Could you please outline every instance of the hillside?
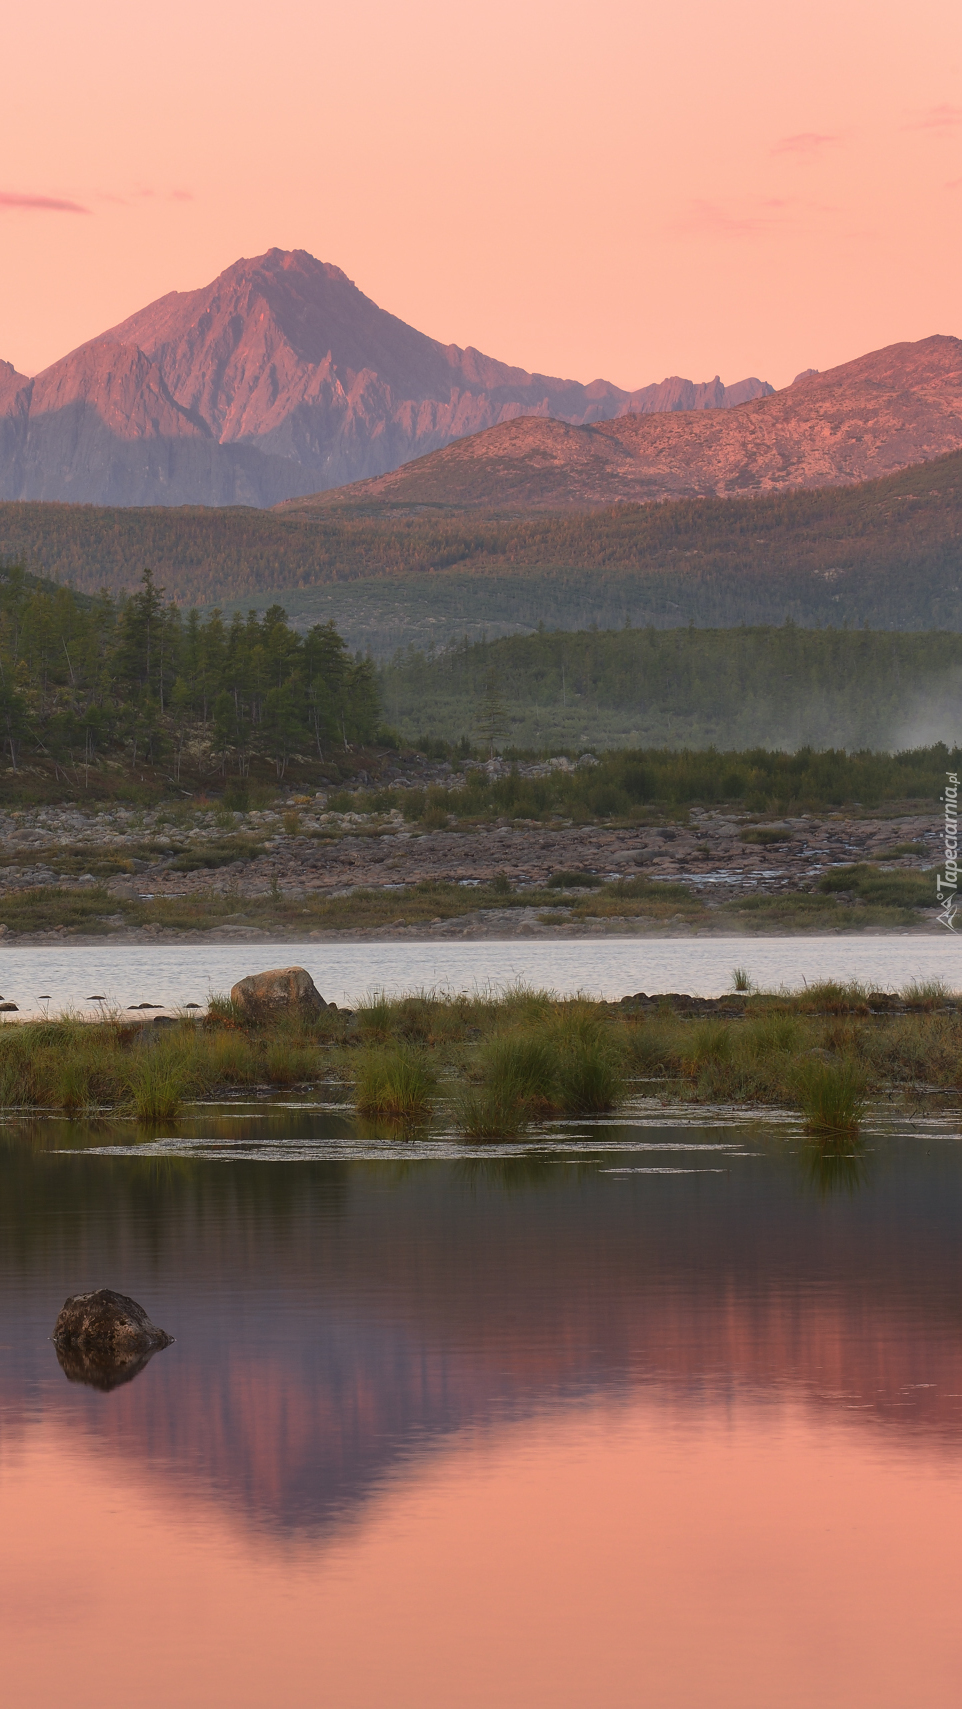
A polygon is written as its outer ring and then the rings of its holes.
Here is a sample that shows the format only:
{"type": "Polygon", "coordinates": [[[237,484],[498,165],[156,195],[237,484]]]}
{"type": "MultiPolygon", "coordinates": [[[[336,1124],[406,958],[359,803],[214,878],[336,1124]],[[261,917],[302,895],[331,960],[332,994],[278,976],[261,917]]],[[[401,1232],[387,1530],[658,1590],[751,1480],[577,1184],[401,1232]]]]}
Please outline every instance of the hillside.
{"type": "Polygon", "coordinates": [[[547,749],[672,748],[904,750],[958,739],[962,667],[962,636],[948,633],[905,634],[801,630],[787,624],[778,628],[635,630],[537,634],[455,646],[432,658],[416,652],[400,655],[380,672],[381,699],[389,721],[408,740],[466,740],[481,747],[547,749]]]}
{"type": "Polygon", "coordinates": [[[551,416],[574,423],[598,422],[623,412],[725,410],[772,390],[753,378],[726,389],[718,378],[700,385],[676,377],[631,393],[600,379],[588,384],[525,372],[472,349],[440,344],[378,307],[338,268],[300,251],[271,250],[259,258],[238,261],[201,290],[169,293],[30,379],[0,362],[0,497],[121,505],[271,505],[279,500],[381,473],[459,437],[521,415],[551,416]]]}
{"type": "Polygon", "coordinates": [[[916,343],[896,344],[820,374],[803,375],[785,390],[747,403],[734,410],[652,416],[629,413],[609,421],[574,426],[560,421],[521,419],[504,422],[383,476],[328,494],[293,502],[296,509],[364,504],[395,508],[428,505],[458,509],[555,510],[688,497],[746,495],[855,482],[878,477],[962,448],[962,339],[936,335],[916,343]]]}
{"type": "Polygon", "coordinates": [[[695,624],[710,627],[744,624],[861,625],[897,629],[962,628],[962,454],[957,453],[877,481],[755,498],[712,499],[516,517],[486,513],[394,512],[345,506],[313,511],[100,508],[47,504],[0,504],[0,560],[17,561],[88,592],[135,587],[146,564],[179,603],[264,609],[279,597],[300,628],[333,618],[352,646],[370,646],[381,657],[404,645],[548,626],[570,628],[695,624]]]}

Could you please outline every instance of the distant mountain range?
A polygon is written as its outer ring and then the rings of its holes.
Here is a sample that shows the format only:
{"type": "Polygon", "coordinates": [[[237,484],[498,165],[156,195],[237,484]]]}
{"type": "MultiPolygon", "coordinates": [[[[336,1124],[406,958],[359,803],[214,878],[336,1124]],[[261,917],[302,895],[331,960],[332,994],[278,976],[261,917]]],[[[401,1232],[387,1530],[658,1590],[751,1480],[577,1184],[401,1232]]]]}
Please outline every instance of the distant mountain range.
{"type": "Polygon", "coordinates": [[[527,372],[467,349],[434,341],[378,307],[337,268],[300,251],[272,250],[255,260],[239,260],[206,288],[170,293],[29,379],[0,361],[0,498],[52,500],[114,505],[266,505],[384,473],[462,437],[527,415],[577,426],[646,413],[723,411],[773,392],[754,377],[727,388],[717,378],[702,385],[675,377],[630,393],[599,379],[589,385],[527,372]]]}
{"type": "Polygon", "coordinates": [[[507,511],[584,509],[624,502],[758,494],[853,483],[891,474],[962,448],[962,340],[935,335],[916,343],[899,343],[822,373],[806,372],[784,391],[762,395],[734,409],[662,414],[622,413],[612,419],[579,424],[555,419],[514,419],[469,436],[385,475],[286,507],[301,509],[349,505],[387,509],[422,506],[507,511]]]}

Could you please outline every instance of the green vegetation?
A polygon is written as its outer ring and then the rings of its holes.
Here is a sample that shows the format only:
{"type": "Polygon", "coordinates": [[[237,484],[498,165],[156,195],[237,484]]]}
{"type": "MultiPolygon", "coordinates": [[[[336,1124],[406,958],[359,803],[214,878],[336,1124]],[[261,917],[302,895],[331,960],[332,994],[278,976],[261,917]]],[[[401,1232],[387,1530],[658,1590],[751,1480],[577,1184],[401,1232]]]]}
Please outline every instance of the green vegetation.
{"type": "Polygon", "coordinates": [[[413,822],[429,825],[431,813],[467,825],[506,819],[549,821],[554,815],[582,823],[604,818],[629,823],[685,816],[690,807],[728,804],[745,812],[787,815],[853,806],[874,810],[892,802],[937,802],[948,770],[962,764],[962,748],[940,744],[898,753],[802,749],[789,753],[760,747],[741,751],[646,749],[609,751],[590,763],[548,770],[541,776],[523,775],[513,764],[494,777],[479,769],[467,769],[446,788],[381,790],[372,795],[361,791],[341,797],[345,810],[398,809],[413,822]]]}
{"type": "Polygon", "coordinates": [[[191,778],[230,779],[246,799],[252,767],[268,768],[276,780],[284,778],[293,755],[302,749],[317,762],[354,742],[371,742],[378,728],[379,703],[372,665],[351,658],[333,626],[318,626],[302,637],[290,627],[280,606],[225,623],[217,612],[202,620],[194,610],[185,619],[145,570],[139,591],[116,601],[106,592],[93,599],[39,585],[18,570],[0,578],[0,742],[9,763],[8,784],[29,761],[42,757],[58,782],[82,777],[89,788],[90,772],[119,761],[136,775],[139,768],[162,766],[174,787],[191,778]]]}
{"type": "Polygon", "coordinates": [[[951,632],[915,634],[799,628],[789,623],[778,628],[630,629],[568,633],[557,630],[484,642],[460,642],[437,654],[399,653],[379,670],[382,701],[399,733],[408,741],[460,736],[483,752],[489,747],[491,687],[496,683],[502,710],[497,748],[551,750],[637,746],[795,749],[802,746],[897,749],[956,733],[959,682],[962,678],[962,636],[951,632]]]}
{"type": "Polygon", "coordinates": [[[815,1135],[829,1140],[855,1133],[871,1095],[916,1101],[934,1089],[958,1089],[962,1072],[962,1007],[940,991],[908,988],[900,1000],[853,986],[823,985],[789,996],[754,994],[689,1006],[626,999],[615,1006],[517,988],[500,997],[375,997],[355,1014],[330,1008],[314,1018],[286,1017],[258,1022],[237,1014],[228,1000],[214,1000],[201,1020],[135,1024],[118,1015],[90,1024],[69,1018],[0,1026],[0,1105],[7,1109],[59,1108],[69,1112],[126,1111],[148,1124],[174,1120],[184,1100],[297,1086],[335,1089],[365,1115],[401,1134],[436,1119],[475,1139],[511,1136],[538,1120],[608,1111],[632,1097],[733,1104],[760,1103],[799,1109],[815,1135]]]}
{"type": "Polygon", "coordinates": [[[465,1131],[480,1137],[498,1130],[517,1131],[528,1121],[537,1116],[599,1112],[611,1109],[624,1093],[622,1042],[591,1004],[577,1002],[558,1007],[541,1000],[541,1013],[515,1023],[510,1031],[497,1031],[481,1050],[475,1070],[476,1083],[460,1094],[456,1118],[465,1131]]]}
{"type": "Polygon", "coordinates": [[[498,909],[509,918],[520,910],[536,910],[543,924],[607,924],[614,930],[672,925],[763,933],[770,931],[845,931],[919,924],[919,910],[934,908],[936,900],[930,873],[886,873],[868,864],[837,869],[821,881],[816,892],[785,891],[770,895],[747,894],[710,908],[703,893],[682,883],[637,878],[581,886],[565,874],[565,885],[515,887],[502,875],[488,883],[468,886],[445,880],[424,880],[400,889],[357,889],[347,896],[285,895],[278,889],[250,897],[207,889],[181,896],[130,899],[114,897],[97,885],[78,890],[52,885],[0,893],[0,923],[13,933],[52,933],[62,937],[103,936],[140,927],[156,933],[189,933],[221,928],[258,928],[267,933],[301,937],[316,931],[410,929],[462,920],[468,929],[474,916],[498,909]]]}
{"type": "Polygon", "coordinates": [[[431,1114],[437,1089],[437,1076],[424,1050],[404,1038],[392,1048],[367,1051],[358,1069],[355,1099],[357,1108],[362,1114],[406,1126],[423,1124],[431,1114]]]}
{"type": "Polygon", "coordinates": [[[864,1116],[866,1075],[861,1065],[850,1059],[834,1062],[809,1059],[798,1076],[798,1101],[805,1115],[809,1130],[816,1135],[833,1136],[857,1133],[864,1116]]]}
{"type": "Polygon", "coordinates": [[[954,454],[873,482],[753,498],[707,499],[515,517],[484,512],[465,514],[424,506],[406,512],[375,505],[278,512],[240,508],[106,508],[29,502],[0,504],[0,559],[19,562],[92,594],[133,588],[139,566],[150,564],[180,603],[248,602],[280,592],[299,623],[333,620],[354,646],[370,643],[378,654],[391,653],[399,640],[448,639],[482,624],[535,629],[547,609],[560,627],[696,624],[703,627],[780,623],[787,617],[809,626],[871,623],[883,628],[926,629],[958,627],[960,575],[959,493],[962,488],[962,455],[954,454]]]}

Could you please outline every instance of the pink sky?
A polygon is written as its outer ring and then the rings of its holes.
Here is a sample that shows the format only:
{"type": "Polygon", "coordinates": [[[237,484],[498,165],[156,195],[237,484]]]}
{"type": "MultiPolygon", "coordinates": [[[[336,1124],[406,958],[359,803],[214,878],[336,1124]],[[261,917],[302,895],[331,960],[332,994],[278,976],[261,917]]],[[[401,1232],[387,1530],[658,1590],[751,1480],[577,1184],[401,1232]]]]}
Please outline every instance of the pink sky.
{"type": "Polygon", "coordinates": [[[698,380],[755,373],[781,386],[804,366],[826,367],[895,340],[962,331],[962,11],[955,0],[803,0],[790,8],[762,0],[647,0],[494,0],[458,6],[436,0],[353,0],[351,5],[170,0],[160,10],[107,0],[54,1],[10,10],[3,27],[5,89],[0,114],[0,357],[31,373],[166,291],[200,286],[239,256],[298,246],[339,265],[376,301],[426,332],[544,372],[635,387],[676,372],[698,380]]]}

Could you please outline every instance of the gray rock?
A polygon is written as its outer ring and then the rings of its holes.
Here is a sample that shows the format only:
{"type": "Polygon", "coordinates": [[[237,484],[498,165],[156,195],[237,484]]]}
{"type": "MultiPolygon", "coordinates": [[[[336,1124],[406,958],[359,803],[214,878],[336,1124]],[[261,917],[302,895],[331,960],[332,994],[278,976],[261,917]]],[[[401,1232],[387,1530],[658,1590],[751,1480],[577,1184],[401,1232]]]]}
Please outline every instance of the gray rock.
{"type": "Polygon", "coordinates": [[[261,1018],[291,1010],[307,1015],[320,1013],[328,1006],[317,990],[311,977],[303,967],[280,968],[245,977],[231,988],[230,997],[235,1006],[252,1019],[261,1018]]]}

